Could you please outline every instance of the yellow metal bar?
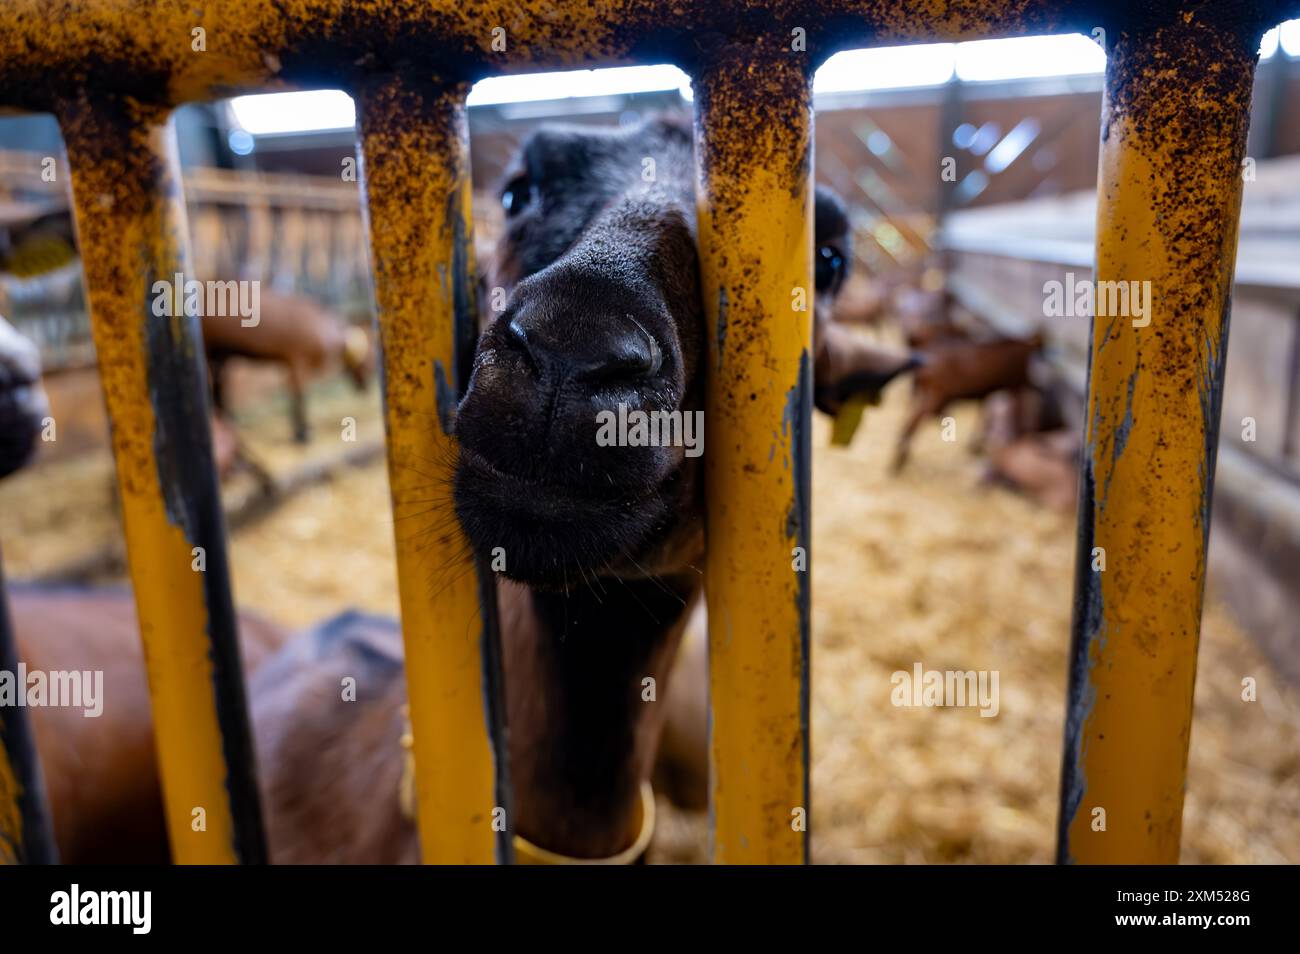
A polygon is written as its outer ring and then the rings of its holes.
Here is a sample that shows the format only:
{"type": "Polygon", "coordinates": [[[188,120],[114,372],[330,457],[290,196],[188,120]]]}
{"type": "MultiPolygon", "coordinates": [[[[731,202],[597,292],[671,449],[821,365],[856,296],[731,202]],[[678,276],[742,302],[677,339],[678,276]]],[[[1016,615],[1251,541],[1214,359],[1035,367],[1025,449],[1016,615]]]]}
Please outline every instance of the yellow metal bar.
{"type": "Polygon", "coordinates": [[[806,58],[779,53],[761,59],[756,44],[723,52],[696,76],[699,237],[703,289],[710,343],[706,404],[708,524],[707,592],[709,623],[711,706],[710,752],[713,859],[722,863],[801,863],[805,861],[808,799],[807,667],[808,663],[809,425],[811,385],[812,275],[811,103],[806,58]]]}
{"type": "Polygon", "coordinates": [[[1166,26],[1118,35],[1108,61],[1099,176],[1096,297],[1081,500],[1072,668],[1062,786],[1059,858],[1084,863],[1174,863],[1178,858],[1216,450],[1242,184],[1242,167],[1258,33],[1239,23],[1221,27],[1201,17],[1175,17],[1166,26]],[[1105,282],[1126,282],[1128,306],[1116,291],[1113,302],[1105,282]]]}
{"type": "MultiPolygon", "coordinates": [[[[505,771],[496,705],[497,659],[493,612],[480,613],[480,585],[473,555],[454,514],[450,483],[458,447],[450,431],[463,366],[474,345],[474,314],[468,130],[464,101],[468,86],[440,89],[394,76],[371,80],[362,90],[360,107],[364,178],[383,353],[389,477],[393,506],[422,856],[427,863],[491,863],[508,857],[509,839],[493,808],[505,808],[505,771]]],[[[483,594],[494,601],[490,585],[483,594]]]]}
{"type": "Polygon", "coordinates": [[[187,233],[174,136],[168,109],[127,98],[68,101],[59,112],[71,169],[73,201],[101,380],[110,420],[129,562],[145,654],[168,829],[174,860],[183,863],[257,862],[266,858],[225,552],[225,528],[211,456],[207,386],[197,317],[156,317],[152,307],[160,280],[174,288],[177,274],[188,280],[187,233]]]}

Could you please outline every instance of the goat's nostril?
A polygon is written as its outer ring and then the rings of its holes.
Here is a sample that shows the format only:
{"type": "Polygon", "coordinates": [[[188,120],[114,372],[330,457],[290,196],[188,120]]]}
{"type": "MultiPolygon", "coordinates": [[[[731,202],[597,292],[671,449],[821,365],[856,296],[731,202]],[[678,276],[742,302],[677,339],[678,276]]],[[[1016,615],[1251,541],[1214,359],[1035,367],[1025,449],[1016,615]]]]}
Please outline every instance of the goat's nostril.
{"type": "Polygon", "coordinates": [[[654,376],[662,367],[662,353],[657,341],[638,324],[638,330],[612,336],[606,340],[604,348],[590,353],[586,368],[582,370],[581,377],[589,383],[607,384],[628,383],[654,376]]]}
{"type": "Polygon", "coordinates": [[[527,328],[522,327],[513,317],[505,325],[505,343],[514,348],[528,363],[535,373],[540,373],[542,368],[538,361],[538,357],[534,352],[534,345],[529,339],[527,328]]]}
{"type": "Polygon", "coordinates": [[[664,357],[660,344],[646,327],[630,315],[591,320],[585,330],[575,327],[581,321],[577,315],[565,314],[568,326],[558,330],[538,325],[536,314],[522,312],[507,319],[500,327],[499,345],[516,352],[526,361],[535,375],[569,377],[590,385],[627,385],[656,376],[663,367],[664,357]]]}
{"type": "Polygon", "coordinates": [[[506,325],[506,330],[513,343],[526,352],[528,349],[528,340],[526,330],[519,325],[516,320],[512,318],[506,325]]]}
{"type": "Polygon", "coordinates": [[[639,372],[642,376],[649,377],[657,373],[662,366],[662,352],[658,343],[654,336],[632,316],[628,315],[628,319],[632,322],[643,337],[646,345],[642,370],[639,372]]]}
{"type": "Polygon", "coordinates": [[[648,377],[656,370],[654,359],[648,347],[635,345],[631,347],[621,347],[611,352],[602,360],[593,364],[585,377],[593,381],[623,381],[648,377]]]}

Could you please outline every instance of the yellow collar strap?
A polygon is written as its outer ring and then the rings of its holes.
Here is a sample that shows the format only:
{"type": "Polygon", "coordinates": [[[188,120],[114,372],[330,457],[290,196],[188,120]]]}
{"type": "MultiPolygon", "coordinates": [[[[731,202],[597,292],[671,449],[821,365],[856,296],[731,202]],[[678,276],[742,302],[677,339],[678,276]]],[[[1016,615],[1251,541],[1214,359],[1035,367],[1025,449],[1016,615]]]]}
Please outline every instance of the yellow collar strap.
{"type": "Polygon", "coordinates": [[[521,865],[631,865],[638,861],[648,848],[654,833],[656,808],[652,787],[648,781],[643,781],[641,785],[639,813],[640,817],[637,837],[629,847],[618,853],[602,858],[581,858],[562,855],[537,846],[521,836],[515,835],[513,839],[515,863],[521,865]]]}
{"type": "MultiPolygon", "coordinates": [[[[638,835],[629,847],[611,856],[600,858],[582,858],[563,855],[538,846],[519,835],[513,837],[515,863],[521,865],[629,865],[638,861],[648,849],[654,833],[656,817],[656,806],[652,787],[648,781],[642,781],[640,793],[638,835]]],[[[403,706],[405,728],[400,740],[404,755],[403,771],[399,788],[399,798],[403,817],[412,822],[416,822],[417,812],[413,739],[407,708],[403,706]]]]}

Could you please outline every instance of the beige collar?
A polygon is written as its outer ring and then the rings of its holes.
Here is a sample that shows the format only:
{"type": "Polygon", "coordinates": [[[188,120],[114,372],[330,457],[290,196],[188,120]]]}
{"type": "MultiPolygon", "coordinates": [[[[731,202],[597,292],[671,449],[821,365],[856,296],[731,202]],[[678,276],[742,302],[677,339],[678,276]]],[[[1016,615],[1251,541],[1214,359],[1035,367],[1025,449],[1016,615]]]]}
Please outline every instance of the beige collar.
{"type": "MultiPolygon", "coordinates": [[[[637,863],[648,849],[654,833],[656,817],[656,806],[652,787],[648,781],[642,781],[640,789],[638,835],[629,847],[613,855],[601,858],[579,858],[556,853],[536,845],[519,835],[513,837],[515,864],[522,865],[627,865],[637,863]]],[[[399,799],[403,816],[414,824],[417,817],[417,807],[412,733],[407,707],[403,705],[404,730],[400,740],[404,757],[403,771],[399,786],[399,799]]]]}

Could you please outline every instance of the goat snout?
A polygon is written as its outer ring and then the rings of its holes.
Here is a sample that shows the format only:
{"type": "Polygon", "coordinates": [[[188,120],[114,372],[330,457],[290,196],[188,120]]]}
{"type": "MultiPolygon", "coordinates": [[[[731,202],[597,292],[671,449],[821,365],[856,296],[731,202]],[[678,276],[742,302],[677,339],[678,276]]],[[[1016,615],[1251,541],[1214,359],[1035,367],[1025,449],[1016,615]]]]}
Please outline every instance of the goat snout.
{"type": "Polygon", "coordinates": [[[462,449],[455,490],[458,512],[472,542],[481,549],[503,548],[508,555],[506,575],[537,585],[562,585],[582,567],[597,571],[635,549],[661,524],[679,490],[675,475],[684,460],[685,448],[667,440],[641,441],[611,429],[608,419],[627,420],[630,411],[681,416],[686,389],[680,341],[666,301],[649,280],[639,281],[630,268],[604,267],[600,272],[558,264],[520,283],[504,312],[482,333],[470,382],[457,413],[456,430],[462,449]]]}
{"type": "Polygon", "coordinates": [[[635,385],[653,378],[663,367],[662,350],[656,338],[630,313],[610,315],[606,320],[591,322],[590,332],[576,337],[554,334],[553,323],[533,318],[537,309],[521,309],[505,326],[506,339],[526,355],[533,368],[540,377],[561,381],[570,379],[596,386],[635,385]]]}
{"type": "Polygon", "coordinates": [[[508,308],[483,334],[467,391],[457,418],[461,441],[506,470],[555,477],[570,486],[610,489],[610,478],[662,477],[645,454],[612,454],[596,443],[599,414],[622,407],[652,411],[672,411],[680,404],[685,388],[680,351],[666,303],[650,284],[625,275],[593,274],[561,265],[544,271],[517,286],[508,308]],[[529,459],[503,460],[502,437],[527,450],[529,459]]]}

